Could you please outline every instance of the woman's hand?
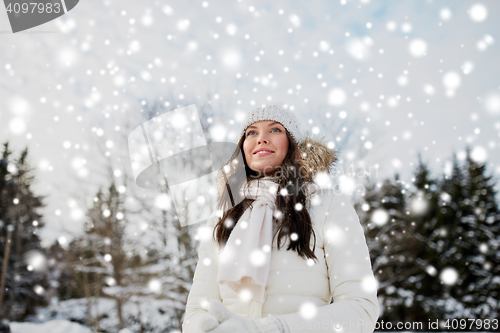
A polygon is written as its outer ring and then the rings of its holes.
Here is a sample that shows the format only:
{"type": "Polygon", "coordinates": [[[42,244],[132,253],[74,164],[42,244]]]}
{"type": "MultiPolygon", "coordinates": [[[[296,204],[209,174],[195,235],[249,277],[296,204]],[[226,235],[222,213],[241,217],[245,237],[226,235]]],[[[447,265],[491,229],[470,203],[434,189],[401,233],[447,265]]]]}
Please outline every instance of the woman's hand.
{"type": "Polygon", "coordinates": [[[206,317],[205,317],[201,320],[200,327],[201,331],[204,332],[209,332],[216,328],[216,327],[220,325],[219,321],[214,317],[215,316],[210,315],[206,317]]]}
{"type": "Polygon", "coordinates": [[[232,333],[236,332],[247,333],[259,333],[263,332],[274,333],[288,333],[288,327],[285,322],[275,317],[269,317],[257,319],[249,319],[231,312],[219,301],[214,299],[209,302],[209,313],[221,323],[210,330],[205,330],[205,332],[216,333],[232,333]]]}
{"type": "MultiPolygon", "coordinates": [[[[216,333],[232,333],[236,332],[255,333],[260,333],[260,331],[255,323],[250,319],[245,318],[239,315],[233,313],[226,308],[220,301],[212,299],[209,303],[208,309],[210,314],[216,319],[220,324],[208,330],[205,330],[205,332],[216,333]]],[[[207,322],[205,326],[207,327],[211,325],[207,322]]]]}

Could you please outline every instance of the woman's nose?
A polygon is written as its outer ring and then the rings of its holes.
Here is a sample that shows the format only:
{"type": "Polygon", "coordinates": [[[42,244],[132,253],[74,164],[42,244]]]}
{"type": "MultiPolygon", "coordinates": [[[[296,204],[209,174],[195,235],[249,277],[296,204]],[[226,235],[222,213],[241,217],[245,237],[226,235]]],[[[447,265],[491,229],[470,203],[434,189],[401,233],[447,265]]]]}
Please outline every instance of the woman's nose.
{"type": "Polygon", "coordinates": [[[265,133],[261,133],[258,138],[258,142],[259,144],[264,142],[267,143],[268,143],[268,141],[267,134],[265,133]]]}

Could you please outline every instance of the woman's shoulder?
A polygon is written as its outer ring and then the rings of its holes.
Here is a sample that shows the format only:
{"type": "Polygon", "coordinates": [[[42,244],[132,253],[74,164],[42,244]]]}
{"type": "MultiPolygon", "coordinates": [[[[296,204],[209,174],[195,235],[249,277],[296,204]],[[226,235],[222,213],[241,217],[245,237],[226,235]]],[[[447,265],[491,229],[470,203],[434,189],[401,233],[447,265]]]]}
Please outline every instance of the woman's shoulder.
{"type": "Polygon", "coordinates": [[[347,239],[363,239],[364,232],[356,212],[349,196],[344,193],[330,189],[322,189],[311,195],[311,205],[310,212],[311,221],[317,237],[317,242],[324,247],[332,242],[335,244],[340,244],[347,239]]]}
{"type": "Polygon", "coordinates": [[[321,187],[313,183],[308,183],[308,197],[311,202],[312,206],[319,205],[325,205],[339,207],[352,207],[351,199],[342,191],[336,188],[326,187],[321,187]]]}
{"type": "Polygon", "coordinates": [[[352,215],[356,213],[350,198],[344,192],[330,188],[319,188],[309,196],[309,209],[311,214],[314,215],[315,222],[319,223],[323,225],[328,222],[332,223],[334,219],[333,216],[346,215],[352,215]]]}

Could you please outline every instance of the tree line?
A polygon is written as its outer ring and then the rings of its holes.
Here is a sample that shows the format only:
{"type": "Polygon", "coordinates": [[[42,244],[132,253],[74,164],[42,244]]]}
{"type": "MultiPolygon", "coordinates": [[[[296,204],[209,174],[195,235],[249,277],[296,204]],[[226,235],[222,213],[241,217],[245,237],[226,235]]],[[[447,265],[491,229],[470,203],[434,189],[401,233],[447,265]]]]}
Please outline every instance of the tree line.
{"type": "MultiPolygon", "coordinates": [[[[171,211],[155,207],[153,198],[125,190],[110,170],[105,183],[94,193],[92,202],[86,209],[83,233],[66,245],[56,242],[47,248],[42,248],[39,235],[45,221],[39,210],[44,206],[44,197],[35,194],[32,188],[35,174],[28,161],[28,149],[23,150],[16,159],[5,142],[0,161],[0,261],[6,268],[2,277],[4,285],[1,309],[2,317],[14,321],[33,319],[37,307],[44,308],[68,300],[80,300],[85,314],[67,318],[89,326],[95,331],[111,331],[117,328],[132,327],[140,332],[158,332],[180,328],[185,304],[197,260],[196,226],[181,227],[171,211]],[[127,234],[127,226],[134,223],[140,227],[134,235],[127,234]],[[105,310],[99,302],[107,299],[112,305],[112,314],[105,310]],[[149,243],[139,242],[146,237],[149,243]],[[158,318],[164,319],[158,327],[158,318]]],[[[386,322],[413,321],[426,322],[437,319],[498,319],[500,273],[500,216],[494,178],[488,174],[485,163],[474,161],[468,149],[465,159],[461,162],[453,155],[450,173],[433,176],[427,164],[420,159],[411,182],[406,183],[397,175],[378,183],[372,181],[367,184],[365,193],[355,206],[365,231],[374,271],[379,284],[378,293],[382,310],[380,319],[386,322]]]]}

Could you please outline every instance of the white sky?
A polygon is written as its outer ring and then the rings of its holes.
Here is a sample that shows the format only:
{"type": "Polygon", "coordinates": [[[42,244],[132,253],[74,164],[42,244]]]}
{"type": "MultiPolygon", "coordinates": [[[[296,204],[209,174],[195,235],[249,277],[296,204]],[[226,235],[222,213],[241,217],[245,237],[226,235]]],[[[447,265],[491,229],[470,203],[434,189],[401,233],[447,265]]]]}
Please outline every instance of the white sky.
{"type": "MultiPolygon", "coordinates": [[[[0,143],[9,140],[18,153],[26,144],[31,150],[31,160],[36,169],[38,192],[49,196],[44,210],[46,226],[42,233],[45,244],[79,229],[82,223],[74,219],[77,206],[71,199],[77,188],[90,188],[96,181],[98,147],[128,134],[123,132],[123,124],[139,125],[138,114],[143,100],[150,103],[159,97],[192,100],[199,96],[203,102],[208,93],[214,94],[215,122],[227,128],[225,140],[235,142],[239,126],[236,116],[268,101],[291,105],[309,132],[315,127],[329,141],[335,141],[340,123],[347,121],[355,132],[342,156],[356,163],[361,149],[366,168],[379,164],[381,178],[398,171],[408,181],[419,151],[438,174],[454,152],[463,151],[467,143],[474,148],[478,158],[487,158],[490,172],[500,175],[499,145],[500,111],[499,21],[500,2],[495,0],[471,1],[377,1],[373,0],[317,1],[105,1],[81,1],[72,11],[58,19],[24,33],[11,34],[6,11],[0,9],[0,143]],[[332,89],[342,89],[346,100],[335,98],[332,89]],[[364,149],[366,140],[372,143],[372,149],[364,149]],[[77,158],[87,160],[82,169],[77,158]]],[[[126,147],[116,142],[109,150],[112,157],[126,154],[126,147]]],[[[121,160],[122,168],[129,168],[128,161],[121,160]]]]}

